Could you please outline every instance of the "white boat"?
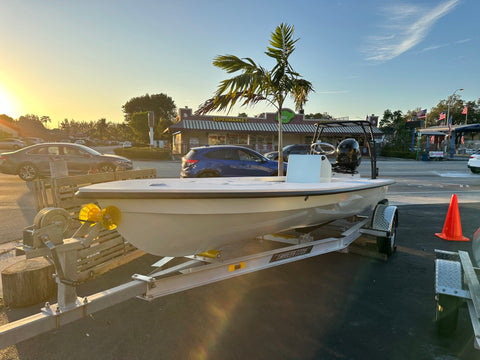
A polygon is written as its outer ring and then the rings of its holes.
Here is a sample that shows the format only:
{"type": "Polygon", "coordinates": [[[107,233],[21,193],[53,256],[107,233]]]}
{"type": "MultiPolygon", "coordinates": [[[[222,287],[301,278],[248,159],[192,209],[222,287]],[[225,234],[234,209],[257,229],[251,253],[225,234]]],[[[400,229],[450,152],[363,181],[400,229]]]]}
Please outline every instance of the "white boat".
{"type": "Polygon", "coordinates": [[[365,121],[335,122],[317,124],[311,152],[324,155],[293,155],[289,157],[287,177],[191,178],[129,180],[96,184],[78,189],[78,197],[97,201],[101,207],[114,206],[120,210],[121,218],[117,229],[127,240],[140,249],[155,255],[176,257],[197,254],[212,250],[217,250],[226,244],[255,237],[294,229],[310,227],[359,214],[374,207],[385,199],[388,185],[393,184],[393,180],[376,179],[377,173],[375,153],[370,154],[371,168],[371,178],[361,178],[355,169],[360,163],[361,157],[357,140],[347,139],[336,148],[319,140],[324,128],[355,125],[361,127],[370,150],[375,148],[371,125],[365,121]],[[332,177],[332,166],[325,155],[337,150],[337,161],[334,167],[336,172],[332,177]],[[367,133],[372,135],[368,140],[367,133]]]}
{"type": "Polygon", "coordinates": [[[149,253],[164,256],[179,256],[192,255],[219,248],[225,244],[262,235],[318,225],[337,219],[356,215],[384,200],[388,187],[394,180],[368,179],[350,175],[346,176],[321,178],[319,182],[292,182],[284,177],[231,178],[178,178],[129,180],[96,184],[79,189],[77,197],[96,200],[102,208],[113,205],[121,211],[121,220],[118,226],[118,231],[135,246],[149,253]]]}

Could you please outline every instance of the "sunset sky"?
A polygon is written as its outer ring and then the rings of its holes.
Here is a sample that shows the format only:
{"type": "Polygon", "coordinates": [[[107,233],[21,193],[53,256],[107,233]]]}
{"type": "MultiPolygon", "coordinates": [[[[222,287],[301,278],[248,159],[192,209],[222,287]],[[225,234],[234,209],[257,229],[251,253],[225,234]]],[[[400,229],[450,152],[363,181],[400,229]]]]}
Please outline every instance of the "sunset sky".
{"type": "MultiPolygon", "coordinates": [[[[231,76],[212,65],[213,58],[218,55],[231,54],[252,59],[266,68],[273,68],[273,63],[264,53],[269,43],[271,32],[282,22],[295,26],[296,50],[290,59],[293,66],[304,78],[312,82],[315,89],[305,108],[306,113],[327,112],[335,117],[348,116],[352,119],[364,119],[367,114],[382,115],[385,109],[408,111],[418,108],[431,108],[460,88],[466,89],[460,94],[464,100],[480,99],[480,51],[478,17],[480,6],[479,0],[432,0],[420,1],[374,0],[251,1],[138,0],[134,1],[5,0],[0,3],[0,40],[2,52],[0,56],[0,112],[15,118],[27,114],[50,117],[54,128],[61,120],[92,121],[104,118],[112,122],[123,122],[122,105],[133,97],[162,93],[169,95],[178,107],[196,108],[214,93],[220,81],[231,76]]],[[[246,112],[249,116],[276,109],[265,105],[234,109],[230,115],[246,112]]],[[[285,107],[294,107],[289,101],[285,107]]]]}

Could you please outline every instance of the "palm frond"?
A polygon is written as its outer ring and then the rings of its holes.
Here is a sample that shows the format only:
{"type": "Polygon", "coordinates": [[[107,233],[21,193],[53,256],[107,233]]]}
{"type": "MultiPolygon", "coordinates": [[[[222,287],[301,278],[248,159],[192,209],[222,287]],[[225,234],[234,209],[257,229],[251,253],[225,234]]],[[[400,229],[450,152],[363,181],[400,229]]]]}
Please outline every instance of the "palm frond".
{"type": "Polygon", "coordinates": [[[292,89],[290,93],[294,101],[296,106],[296,110],[300,110],[307,101],[309,93],[314,91],[312,84],[308,81],[303,79],[296,79],[293,83],[292,89]]]}
{"type": "Polygon", "coordinates": [[[237,92],[239,93],[225,95],[221,95],[211,98],[207,100],[195,111],[195,115],[202,115],[214,111],[218,111],[229,110],[235,105],[238,100],[243,99],[242,106],[249,105],[253,105],[258,103],[261,101],[267,100],[264,96],[260,94],[256,94],[252,93],[247,95],[242,92],[237,92]]]}
{"type": "Polygon", "coordinates": [[[269,71],[258,65],[250,58],[240,58],[234,55],[224,55],[218,56],[213,60],[213,65],[231,74],[239,73],[235,76],[221,81],[213,97],[200,106],[195,114],[205,114],[211,111],[231,110],[238,102],[242,105],[253,105],[261,101],[267,101],[278,109],[282,107],[286,97],[291,95],[298,109],[307,101],[308,92],[314,91],[311,83],[301,78],[300,74],[294,71],[288,60],[289,55],[295,50],[295,44],[299,39],[293,39],[294,27],[283,23],[275,29],[271,36],[270,45],[265,53],[276,60],[275,66],[269,71]]]}
{"type": "Polygon", "coordinates": [[[221,56],[217,56],[213,61],[213,65],[222,69],[229,73],[233,73],[238,71],[251,72],[256,70],[257,66],[253,60],[249,58],[242,59],[236,56],[232,55],[225,55],[221,56]]]}
{"type": "Polygon", "coordinates": [[[300,39],[293,39],[294,27],[286,24],[282,23],[272,33],[270,43],[270,47],[267,48],[266,55],[270,56],[280,62],[286,61],[291,53],[295,50],[295,43],[300,39]]]}

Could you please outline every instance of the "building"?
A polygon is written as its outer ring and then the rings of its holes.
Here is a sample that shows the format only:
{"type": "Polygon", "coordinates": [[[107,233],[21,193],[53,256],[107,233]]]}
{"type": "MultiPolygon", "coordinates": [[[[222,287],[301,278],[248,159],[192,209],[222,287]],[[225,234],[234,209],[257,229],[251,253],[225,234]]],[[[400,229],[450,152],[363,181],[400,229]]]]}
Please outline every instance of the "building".
{"type": "Polygon", "coordinates": [[[18,137],[19,133],[18,132],[11,124],[6,121],[5,121],[2,119],[0,119],[0,132],[7,134],[12,137],[18,137]]]}
{"type": "Polygon", "coordinates": [[[426,136],[426,151],[430,151],[434,150],[443,151],[445,157],[453,158],[457,155],[471,154],[480,148],[480,124],[469,124],[467,125],[451,125],[450,127],[446,125],[438,126],[434,126],[417,130],[421,136],[426,136]]]}
{"type": "MultiPolygon", "coordinates": [[[[172,135],[172,154],[182,156],[194,147],[206,145],[218,145],[222,144],[239,145],[249,147],[261,153],[277,150],[278,142],[278,132],[277,113],[264,113],[256,117],[238,117],[228,116],[194,115],[191,108],[180,108],[174,123],[166,131],[172,135]]],[[[283,109],[282,114],[283,145],[296,144],[306,144],[311,143],[315,129],[315,125],[321,119],[305,119],[304,114],[297,114],[289,109],[283,109]]],[[[330,143],[336,146],[341,141],[346,138],[364,136],[360,126],[353,126],[348,128],[330,129],[324,132],[330,143]]],[[[383,134],[378,128],[373,127],[375,137],[380,141],[383,139],[383,134]]]]}

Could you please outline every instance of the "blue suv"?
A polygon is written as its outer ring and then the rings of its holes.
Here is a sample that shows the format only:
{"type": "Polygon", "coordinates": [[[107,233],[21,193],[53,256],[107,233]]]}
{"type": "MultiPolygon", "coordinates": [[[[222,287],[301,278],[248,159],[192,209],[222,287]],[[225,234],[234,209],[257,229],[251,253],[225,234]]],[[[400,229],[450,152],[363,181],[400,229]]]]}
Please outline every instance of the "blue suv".
{"type": "MultiPolygon", "coordinates": [[[[269,160],[257,152],[245,147],[226,145],[216,145],[214,146],[205,146],[193,148],[182,158],[182,167],[180,177],[228,177],[251,176],[277,176],[278,162],[269,160]]],[[[287,165],[284,163],[285,174],[287,165]]]]}

